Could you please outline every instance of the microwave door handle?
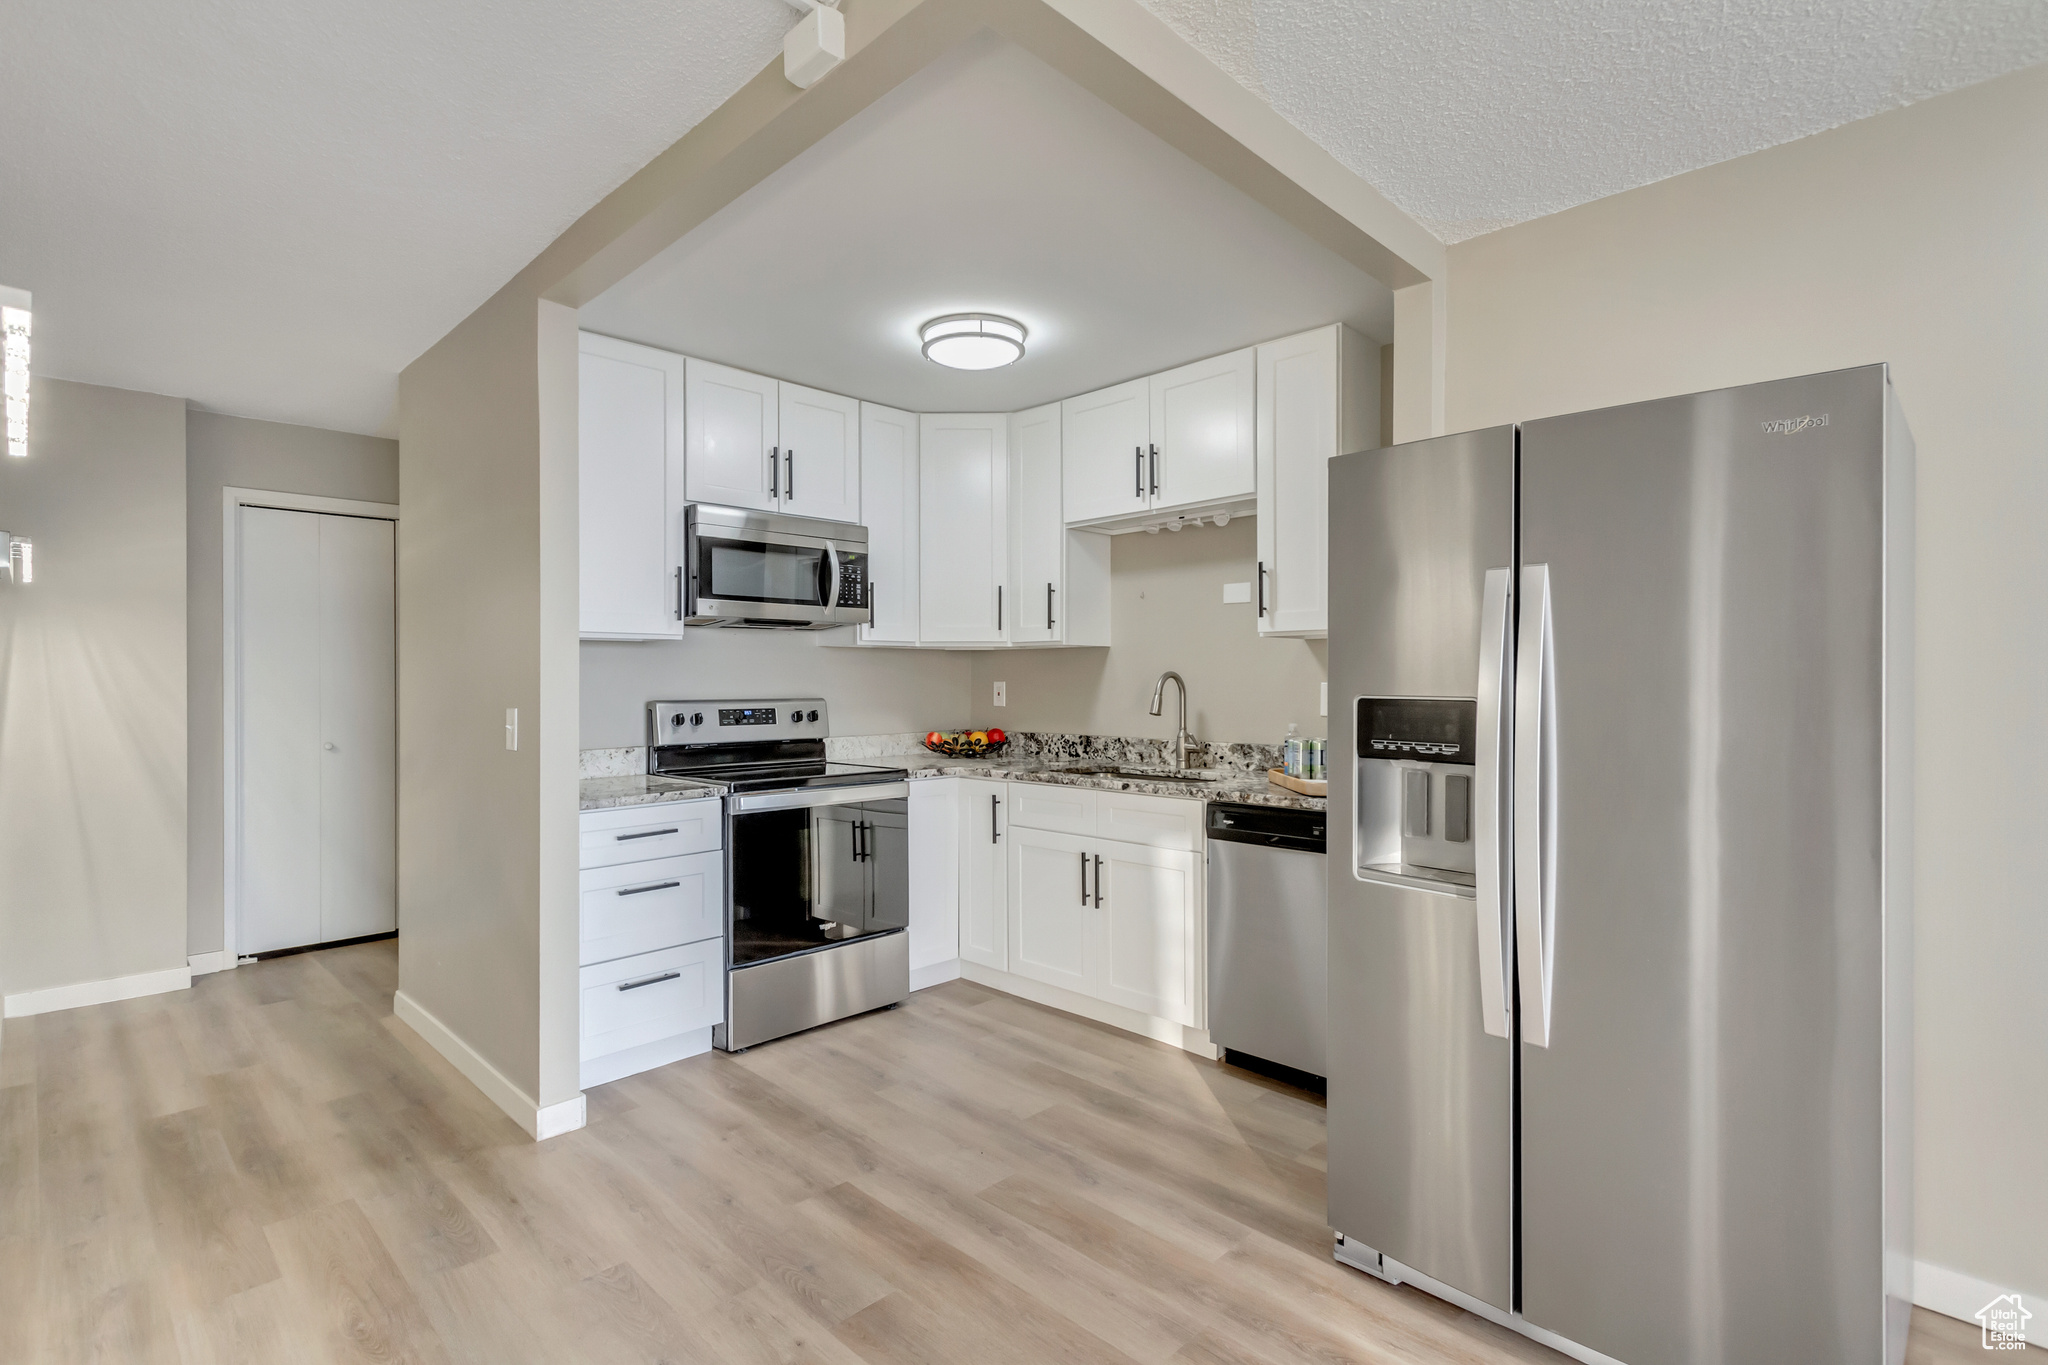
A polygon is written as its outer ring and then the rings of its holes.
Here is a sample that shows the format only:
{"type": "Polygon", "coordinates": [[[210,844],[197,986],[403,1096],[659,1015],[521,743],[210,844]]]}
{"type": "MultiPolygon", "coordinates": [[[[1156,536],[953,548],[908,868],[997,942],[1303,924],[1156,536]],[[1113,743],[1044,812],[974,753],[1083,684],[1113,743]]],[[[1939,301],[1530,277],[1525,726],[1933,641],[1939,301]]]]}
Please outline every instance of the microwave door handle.
{"type": "Polygon", "coordinates": [[[828,573],[827,587],[820,605],[830,610],[838,602],[842,569],[838,552],[835,547],[828,544],[825,548],[825,556],[824,567],[828,573]]]}
{"type": "Polygon", "coordinates": [[[1551,589],[1547,565],[1525,565],[1521,567],[1518,656],[1514,668],[1516,699],[1513,815],[1516,939],[1522,1041],[1541,1047],[1550,1047],[1555,935],[1557,757],[1555,676],[1551,589]]]}
{"type": "Polygon", "coordinates": [[[1506,950],[1509,939],[1504,926],[1503,909],[1509,900],[1502,894],[1513,868],[1512,855],[1504,840],[1510,825],[1502,818],[1510,788],[1504,768],[1512,752],[1507,723],[1513,703],[1511,684],[1513,651],[1510,639],[1511,569],[1489,568],[1484,575],[1480,634],[1474,791],[1475,888],[1482,1024],[1487,1035],[1509,1038],[1506,950]]]}

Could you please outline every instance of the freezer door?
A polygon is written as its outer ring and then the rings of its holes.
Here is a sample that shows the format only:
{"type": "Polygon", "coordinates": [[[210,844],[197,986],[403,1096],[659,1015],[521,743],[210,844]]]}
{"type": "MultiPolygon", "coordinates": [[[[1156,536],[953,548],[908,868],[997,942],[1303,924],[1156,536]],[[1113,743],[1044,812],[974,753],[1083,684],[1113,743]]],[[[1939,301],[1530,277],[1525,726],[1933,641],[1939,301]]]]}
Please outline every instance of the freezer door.
{"type": "Polygon", "coordinates": [[[1757,1361],[1878,1365],[1885,1357],[1881,1248],[1881,885],[1885,373],[1872,367],[1533,422],[1522,427],[1516,803],[1521,1030],[1522,1313],[1533,1323],[1631,1365],[1713,1365],[1757,1361]]]}
{"type": "MultiPolygon", "coordinates": [[[[1330,714],[1328,1152],[1329,1219],[1347,1238],[1505,1310],[1512,1305],[1512,1052],[1508,1039],[1487,1034],[1483,1004],[1479,904],[1470,886],[1429,889],[1361,879],[1356,823],[1358,765],[1354,718],[1360,696],[1473,698],[1479,694],[1482,607],[1490,568],[1502,592],[1513,560],[1514,431],[1501,428],[1340,457],[1330,463],[1330,714]]],[[[1499,951],[1501,927],[1498,901],[1489,942],[1499,951]]]]}

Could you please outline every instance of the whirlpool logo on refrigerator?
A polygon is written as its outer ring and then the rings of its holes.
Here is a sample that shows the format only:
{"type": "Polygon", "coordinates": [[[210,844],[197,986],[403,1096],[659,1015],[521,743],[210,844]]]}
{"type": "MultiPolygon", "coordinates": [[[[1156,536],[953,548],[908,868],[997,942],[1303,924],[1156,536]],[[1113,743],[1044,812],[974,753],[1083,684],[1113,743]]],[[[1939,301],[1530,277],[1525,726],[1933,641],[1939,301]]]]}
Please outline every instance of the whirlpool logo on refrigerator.
{"type": "Polygon", "coordinates": [[[1793,434],[1811,429],[1824,428],[1829,425],[1829,415],[1824,413],[1817,416],[1807,415],[1796,418],[1778,419],[1762,422],[1764,433],[1771,434],[1793,434]]]}

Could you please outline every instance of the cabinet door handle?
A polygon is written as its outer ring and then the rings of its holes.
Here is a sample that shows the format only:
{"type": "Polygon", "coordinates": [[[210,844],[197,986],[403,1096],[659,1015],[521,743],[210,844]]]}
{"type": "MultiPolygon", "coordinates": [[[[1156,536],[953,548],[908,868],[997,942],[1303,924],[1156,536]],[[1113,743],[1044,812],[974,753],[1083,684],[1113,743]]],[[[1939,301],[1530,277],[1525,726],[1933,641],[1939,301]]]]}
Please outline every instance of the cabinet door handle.
{"type": "Polygon", "coordinates": [[[1141,499],[1145,496],[1144,473],[1144,453],[1142,447],[1134,447],[1135,464],[1134,469],[1134,496],[1141,499]]]}
{"type": "Polygon", "coordinates": [[[1089,857],[1084,851],[1080,853],[1081,902],[1085,907],[1090,903],[1088,885],[1089,857]]]}
{"type": "Polygon", "coordinates": [[[1047,585],[1046,608],[1046,625],[1049,632],[1055,624],[1053,610],[1054,585],[1049,581],[1047,585]]]}
{"type": "Polygon", "coordinates": [[[771,489],[770,490],[771,500],[779,500],[782,496],[780,490],[780,447],[771,447],[770,460],[771,489]]]}
{"type": "Polygon", "coordinates": [[[680,887],[680,881],[671,880],[645,885],[618,889],[615,894],[621,897],[636,895],[660,890],[680,887]]]}
{"type": "Polygon", "coordinates": [[[997,585],[997,611],[996,628],[999,633],[1003,628],[1003,585],[997,585]]]}
{"type": "Polygon", "coordinates": [[[999,842],[1000,834],[998,823],[998,808],[1000,804],[1000,798],[992,794],[990,798],[991,802],[991,844],[999,842]]]}
{"type": "Polygon", "coordinates": [[[1257,582],[1258,598],[1257,615],[1262,618],[1266,613],[1264,589],[1266,574],[1263,562],[1259,561],[1257,565],[1257,582]]]}
{"type": "Polygon", "coordinates": [[[1150,493],[1156,497],[1159,491],[1158,480],[1158,453],[1156,443],[1150,447],[1150,493]]]}
{"type": "Polygon", "coordinates": [[[631,990],[676,979],[682,974],[678,971],[670,971],[635,981],[618,984],[617,989],[622,992],[631,990]]]}
{"type": "Polygon", "coordinates": [[[794,490],[793,450],[785,453],[786,468],[783,496],[785,500],[794,500],[794,490]]]}
{"type": "Polygon", "coordinates": [[[625,834],[615,836],[616,841],[628,841],[679,833],[679,828],[670,828],[625,834]]]}
{"type": "Polygon", "coordinates": [[[682,620],[684,612],[683,570],[680,566],[675,570],[676,582],[676,603],[675,614],[678,621],[682,620]]]}
{"type": "Polygon", "coordinates": [[[1096,855],[1093,860],[1095,865],[1095,876],[1094,905],[1099,908],[1103,904],[1102,891],[1102,859],[1101,855],[1096,855]]]}

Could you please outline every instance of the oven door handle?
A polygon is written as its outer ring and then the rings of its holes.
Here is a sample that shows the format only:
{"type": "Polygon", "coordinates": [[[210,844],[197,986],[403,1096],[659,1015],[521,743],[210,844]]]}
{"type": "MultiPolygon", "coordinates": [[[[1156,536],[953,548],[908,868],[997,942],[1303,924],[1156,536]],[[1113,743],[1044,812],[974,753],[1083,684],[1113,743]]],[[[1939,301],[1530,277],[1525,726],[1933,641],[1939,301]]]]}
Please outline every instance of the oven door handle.
{"type": "Polygon", "coordinates": [[[908,798],[908,781],[853,786],[742,794],[730,797],[733,813],[740,814],[778,810],[821,807],[908,798]]]}

